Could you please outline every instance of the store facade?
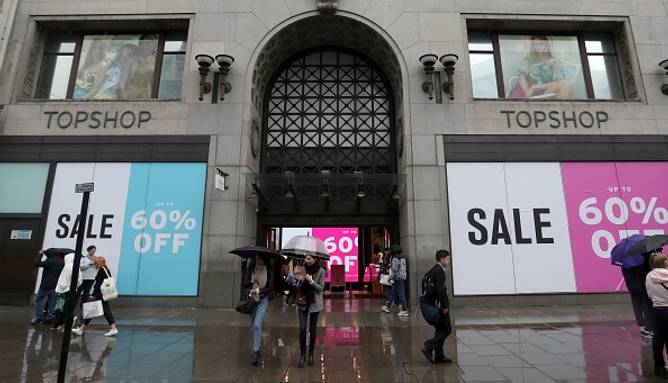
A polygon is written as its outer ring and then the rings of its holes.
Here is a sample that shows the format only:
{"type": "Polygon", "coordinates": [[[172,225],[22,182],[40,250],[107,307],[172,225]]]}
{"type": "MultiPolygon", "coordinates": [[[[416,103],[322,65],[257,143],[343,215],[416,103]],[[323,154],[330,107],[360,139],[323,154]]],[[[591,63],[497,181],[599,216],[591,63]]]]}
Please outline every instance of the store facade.
{"type": "Polygon", "coordinates": [[[431,265],[437,248],[453,249],[452,288],[460,303],[490,300],[528,302],[550,293],[571,300],[614,299],[623,288],[607,256],[610,244],[631,232],[655,233],[665,230],[668,222],[661,194],[666,174],[668,99],[662,92],[665,72],[658,64],[668,56],[668,17],[663,2],[617,3],[607,8],[584,0],[554,7],[542,2],[364,1],[134,1],[130,3],[77,1],[24,1],[18,3],[0,79],[0,171],[12,180],[0,188],[0,261],[22,279],[22,287],[0,291],[9,300],[26,301],[37,273],[29,266],[38,248],[67,246],[77,222],[74,182],[95,181],[86,244],[96,244],[117,273],[126,303],[232,307],[238,295],[241,263],[227,251],[251,243],[280,246],[286,233],[304,231],[325,236],[352,282],[363,283],[374,253],[391,243],[400,243],[408,256],[411,295],[415,299],[421,274],[431,265]]]}

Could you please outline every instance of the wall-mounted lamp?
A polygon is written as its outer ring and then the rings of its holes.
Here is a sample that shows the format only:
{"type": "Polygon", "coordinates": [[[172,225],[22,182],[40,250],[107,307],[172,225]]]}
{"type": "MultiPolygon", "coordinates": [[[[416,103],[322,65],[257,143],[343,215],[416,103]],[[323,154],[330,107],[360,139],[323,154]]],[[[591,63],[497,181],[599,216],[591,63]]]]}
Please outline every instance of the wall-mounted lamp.
{"type": "Polygon", "coordinates": [[[394,200],[399,200],[401,197],[398,190],[399,190],[399,186],[395,184],[396,185],[393,185],[391,193],[390,198],[394,200]]]}
{"type": "Polygon", "coordinates": [[[330,171],[328,170],[321,170],[322,180],[320,197],[328,199],[330,198],[329,187],[329,181],[330,171]]]}
{"type": "Polygon", "coordinates": [[[285,172],[285,176],[287,179],[287,185],[286,183],[287,190],[284,196],[284,197],[288,199],[292,199],[296,197],[294,188],[295,174],[295,173],[291,171],[287,171],[285,172]]]}
{"type": "Polygon", "coordinates": [[[220,90],[219,92],[221,101],[224,101],[224,96],[231,91],[231,85],[226,79],[229,72],[231,66],[234,62],[234,58],[232,56],[225,54],[218,54],[215,58],[219,68],[220,78],[220,90]]]}
{"type": "MultiPolygon", "coordinates": [[[[659,64],[659,65],[664,71],[667,76],[668,74],[668,59],[663,59],[659,64]]],[[[668,84],[663,84],[660,89],[661,89],[661,91],[664,95],[668,95],[668,84]]]]}
{"type": "Polygon", "coordinates": [[[206,80],[210,66],[214,63],[214,58],[209,55],[203,54],[198,54],[195,58],[197,63],[199,66],[200,79],[199,86],[199,100],[202,101],[204,94],[210,93],[212,89],[212,84],[206,80]]]}
{"type": "Polygon", "coordinates": [[[227,182],[227,177],[229,177],[229,174],[225,172],[221,169],[220,168],[216,168],[215,180],[214,185],[215,183],[215,188],[220,191],[224,191],[228,189],[227,182]]]}
{"type": "Polygon", "coordinates": [[[441,86],[444,93],[449,95],[449,99],[452,100],[454,99],[454,78],[455,66],[458,60],[458,56],[455,54],[445,54],[438,59],[443,66],[447,78],[445,83],[441,86]]]}
{"type": "Polygon", "coordinates": [[[363,172],[361,171],[354,171],[353,173],[354,175],[357,179],[357,188],[356,197],[359,198],[363,198],[367,196],[363,179],[363,172]]]}
{"type": "Polygon", "coordinates": [[[428,94],[429,99],[432,100],[434,96],[433,95],[434,88],[433,79],[434,67],[437,61],[438,57],[437,55],[429,53],[430,54],[424,54],[418,58],[423,67],[426,79],[422,85],[423,91],[428,94]]]}

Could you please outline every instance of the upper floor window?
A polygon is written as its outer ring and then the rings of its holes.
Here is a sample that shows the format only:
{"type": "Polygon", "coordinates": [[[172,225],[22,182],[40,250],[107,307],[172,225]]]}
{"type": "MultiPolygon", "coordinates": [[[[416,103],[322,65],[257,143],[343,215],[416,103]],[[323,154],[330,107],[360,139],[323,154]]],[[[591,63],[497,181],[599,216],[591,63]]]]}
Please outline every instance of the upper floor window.
{"type": "Polygon", "coordinates": [[[184,32],[159,32],[143,33],[104,34],[55,34],[49,36],[46,43],[36,98],[48,99],[103,100],[134,100],[158,98],[163,99],[180,99],[185,59],[186,37],[184,32]]]}
{"type": "Polygon", "coordinates": [[[469,31],[469,51],[474,98],[549,99],[572,100],[603,99],[624,99],[625,95],[618,60],[618,55],[613,36],[608,33],[571,33],[537,34],[502,32],[497,33],[491,32],[469,31]]]}

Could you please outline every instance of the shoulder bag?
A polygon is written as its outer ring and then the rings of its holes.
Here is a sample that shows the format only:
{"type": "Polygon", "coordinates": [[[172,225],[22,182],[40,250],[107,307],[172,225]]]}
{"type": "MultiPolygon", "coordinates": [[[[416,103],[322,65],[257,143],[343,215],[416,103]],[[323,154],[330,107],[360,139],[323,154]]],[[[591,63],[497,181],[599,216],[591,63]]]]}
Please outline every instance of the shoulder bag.
{"type": "Polygon", "coordinates": [[[103,301],[110,301],[116,299],[118,296],[118,292],[117,292],[115,279],[109,275],[106,267],[102,268],[107,276],[103,281],[100,287],[100,292],[101,290],[103,301]]]}

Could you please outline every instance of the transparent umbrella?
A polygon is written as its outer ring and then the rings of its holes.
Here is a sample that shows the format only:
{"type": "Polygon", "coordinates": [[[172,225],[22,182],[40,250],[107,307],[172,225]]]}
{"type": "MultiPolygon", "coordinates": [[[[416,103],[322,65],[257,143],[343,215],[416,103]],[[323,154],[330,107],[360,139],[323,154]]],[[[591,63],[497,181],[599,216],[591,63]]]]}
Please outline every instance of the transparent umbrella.
{"type": "Polygon", "coordinates": [[[329,256],[324,242],[318,238],[310,236],[295,236],[289,240],[281,252],[283,255],[288,257],[302,259],[308,256],[325,260],[329,260],[329,256]]]}

